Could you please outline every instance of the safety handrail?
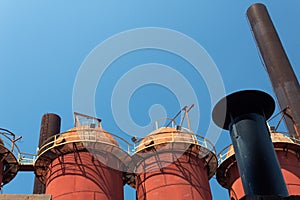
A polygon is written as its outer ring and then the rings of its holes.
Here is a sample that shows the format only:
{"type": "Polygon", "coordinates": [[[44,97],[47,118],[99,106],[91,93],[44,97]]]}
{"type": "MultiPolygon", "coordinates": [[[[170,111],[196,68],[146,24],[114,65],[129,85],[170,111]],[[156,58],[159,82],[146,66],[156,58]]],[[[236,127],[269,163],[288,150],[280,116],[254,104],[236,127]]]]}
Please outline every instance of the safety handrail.
{"type": "Polygon", "coordinates": [[[19,148],[15,143],[18,139],[16,141],[15,136],[12,132],[11,132],[5,129],[2,129],[1,127],[0,134],[2,136],[1,139],[3,143],[4,144],[0,144],[2,146],[9,150],[15,157],[17,160],[20,150],[19,148]]]}
{"type": "Polygon", "coordinates": [[[40,155],[46,152],[55,147],[60,146],[71,143],[80,142],[94,142],[107,144],[113,146],[119,147],[120,148],[129,154],[130,154],[132,148],[132,144],[131,144],[119,136],[108,132],[106,131],[94,129],[77,129],[73,130],[70,130],[66,132],[60,133],[62,134],[57,134],[47,139],[43,144],[38,150],[38,155],[40,155]],[[114,144],[107,135],[110,135],[119,144],[114,144]],[[61,141],[61,140],[63,136],[64,141],[61,141]],[[67,134],[69,133],[75,133],[73,134],[67,134]]]}
{"type": "Polygon", "coordinates": [[[217,154],[218,162],[220,164],[229,157],[234,154],[234,152],[233,145],[231,144],[222,149],[218,155],[217,154]]]}
{"type": "Polygon", "coordinates": [[[291,140],[295,143],[299,144],[300,146],[300,140],[293,135],[288,132],[271,132],[271,137],[273,133],[274,134],[279,134],[291,140]]]}
{"type": "Polygon", "coordinates": [[[34,154],[23,152],[19,152],[18,157],[18,161],[20,165],[33,165],[36,159],[37,155],[38,154],[34,154]]]}
{"type": "MultiPolygon", "coordinates": [[[[218,159],[218,163],[220,164],[225,160],[234,154],[234,151],[233,146],[234,145],[230,144],[220,151],[221,152],[217,155],[218,159]]],[[[272,138],[272,134],[279,134],[284,137],[289,139],[295,143],[299,145],[300,145],[300,140],[294,137],[294,136],[287,132],[271,132],[271,136],[272,138]]]]}
{"type": "Polygon", "coordinates": [[[175,120],[171,118],[160,118],[156,120],[155,120],[152,125],[154,130],[158,129],[159,127],[163,127],[163,126],[158,123],[162,122],[166,123],[169,122],[168,124],[172,126],[165,126],[165,127],[169,127],[174,128],[176,124],[175,120]]]}
{"type": "Polygon", "coordinates": [[[179,130],[180,131],[164,131],[149,135],[143,138],[140,138],[134,145],[134,153],[136,153],[144,149],[155,146],[156,145],[170,143],[174,142],[179,143],[186,143],[198,145],[206,148],[214,153],[216,152],[213,143],[204,137],[194,133],[190,132],[183,132],[179,130]],[[145,144],[149,142],[148,138],[152,140],[154,144],[145,144]]]}

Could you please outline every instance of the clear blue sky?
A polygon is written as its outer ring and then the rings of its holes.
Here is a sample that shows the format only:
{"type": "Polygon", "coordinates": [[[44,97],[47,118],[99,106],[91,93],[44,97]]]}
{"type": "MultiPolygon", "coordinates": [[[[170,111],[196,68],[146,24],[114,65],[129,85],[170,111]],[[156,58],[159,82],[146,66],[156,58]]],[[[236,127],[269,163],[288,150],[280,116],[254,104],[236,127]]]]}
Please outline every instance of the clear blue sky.
{"type": "MultiPolygon", "coordinates": [[[[110,37],[121,32],[137,28],[150,27],[156,27],[172,29],[188,36],[204,47],[214,61],[220,72],[227,93],[244,89],[259,89],[267,92],[274,96],[269,80],[260,60],[245,14],[246,10],[254,1],[245,0],[241,1],[228,0],[224,1],[191,1],[187,2],[179,1],[121,1],[95,0],[86,2],[82,1],[68,0],[64,1],[54,0],[37,1],[31,0],[24,1],[0,0],[0,70],[1,74],[0,85],[0,127],[9,129],[18,135],[22,135],[23,139],[18,144],[22,151],[34,153],[37,147],[41,117],[44,113],[51,112],[59,114],[62,119],[62,131],[66,131],[73,126],[72,93],[77,74],[84,60],[96,46],[110,37]]],[[[198,130],[192,130],[204,136],[211,118],[211,112],[212,106],[209,100],[209,92],[203,78],[190,69],[190,65],[183,59],[171,53],[153,49],[142,49],[121,56],[112,63],[103,79],[99,83],[96,91],[95,102],[97,116],[103,119],[103,125],[106,130],[121,135],[127,134],[120,129],[114,121],[110,105],[113,87],[124,74],[136,66],[149,63],[159,63],[173,68],[186,76],[194,89],[198,100],[199,108],[201,113],[200,122],[191,120],[195,124],[199,124],[198,130]]],[[[300,45],[299,12],[300,2],[296,0],[288,1],[255,1],[265,3],[270,13],[296,74],[300,77],[300,45]]],[[[149,84],[137,89],[130,98],[128,110],[136,124],[143,126],[149,123],[148,111],[151,105],[159,104],[164,106],[167,116],[172,117],[179,109],[179,104],[174,94],[167,88],[154,84],[149,84]]],[[[31,193],[33,186],[33,173],[18,173],[16,178],[4,187],[3,193],[31,193]]],[[[229,199],[227,192],[218,185],[214,178],[210,182],[214,199],[229,199]]],[[[230,143],[228,136],[225,132],[218,139],[216,146],[218,152],[230,143]]],[[[125,200],[134,199],[134,191],[126,187],[125,200]]],[[[145,79],[148,74],[144,74],[140,79],[145,79]]],[[[153,114],[159,116],[161,112],[153,114]]]]}

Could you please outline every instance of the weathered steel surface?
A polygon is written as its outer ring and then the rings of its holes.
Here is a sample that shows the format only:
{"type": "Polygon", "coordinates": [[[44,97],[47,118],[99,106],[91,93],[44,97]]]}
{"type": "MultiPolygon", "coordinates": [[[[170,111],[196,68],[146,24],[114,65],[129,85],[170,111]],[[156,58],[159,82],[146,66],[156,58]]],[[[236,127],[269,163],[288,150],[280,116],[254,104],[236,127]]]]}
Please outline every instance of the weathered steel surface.
{"type": "Polygon", "coordinates": [[[98,200],[123,200],[124,196],[123,191],[123,185],[122,172],[110,168],[100,162],[99,160],[107,160],[116,164],[117,166],[119,161],[114,158],[110,153],[106,153],[94,155],[86,151],[81,151],[62,155],[53,161],[49,166],[46,181],[46,193],[52,195],[52,200],[71,200],[75,199],[98,200]]]}
{"type": "Polygon", "coordinates": [[[178,200],[188,200],[192,199],[203,200],[211,200],[212,198],[208,177],[208,168],[203,159],[201,159],[196,155],[191,152],[176,155],[175,153],[160,153],[159,160],[155,155],[145,160],[139,167],[144,169],[145,173],[137,174],[136,180],[137,200],[163,200],[167,199],[178,200]],[[172,163],[166,163],[165,160],[170,160],[170,157],[174,157],[176,161],[172,163]],[[159,169],[160,165],[164,165],[164,168],[159,169]]]}
{"type": "MultiPolygon", "coordinates": [[[[60,133],[61,119],[58,115],[50,113],[46,113],[48,114],[43,115],[41,123],[40,134],[39,143],[39,147],[48,139],[52,136],[57,134],[60,133]]],[[[45,185],[38,180],[39,179],[35,177],[34,184],[33,194],[44,194],[45,192],[45,185]]]]}
{"type": "Polygon", "coordinates": [[[253,4],[247,11],[247,16],[255,39],[261,55],[263,60],[264,65],[268,73],[281,110],[283,110],[289,107],[287,110],[287,114],[291,117],[284,118],[289,132],[295,134],[299,139],[300,123],[300,88],[299,83],[295,75],[291,65],[282,45],[282,44],[274,26],[266,8],[263,4],[253,4]]]}

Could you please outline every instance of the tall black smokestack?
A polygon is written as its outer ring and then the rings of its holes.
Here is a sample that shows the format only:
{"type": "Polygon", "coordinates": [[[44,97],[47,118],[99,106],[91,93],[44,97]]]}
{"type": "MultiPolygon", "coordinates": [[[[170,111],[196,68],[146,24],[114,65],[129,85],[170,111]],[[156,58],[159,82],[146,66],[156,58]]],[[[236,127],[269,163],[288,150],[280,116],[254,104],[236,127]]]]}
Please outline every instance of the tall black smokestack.
{"type": "Polygon", "coordinates": [[[286,117],[285,120],[288,131],[292,134],[299,138],[300,124],[300,89],[299,84],[288,58],[284,50],[278,35],[266,8],[263,4],[253,4],[247,11],[247,15],[251,28],[264,63],[266,69],[268,73],[281,110],[288,108],[286,111],[290,119],[286,117]]]}
{"type": "Polygon", "coordinates": [[[275,106],[273,98],[269,95],[263,92],[254,90],[247,90],[231,94],[219,101],[214,108],[213,113],[213,120],[219,127],[230,130],[230,135],[233,145],[238,167],[244,190],[246,195],[258,195],[265,196],[272,195],[284,197],[288,196],[287,188],[280,168],[266,123],[266,121],[273,113],[275,106]],[[224,112],[226,117],[225,120],[220,116],[224,116],[224,112]]]}
{"type": "MultiPolygon", "coordinates": [[[[41,123],[40,133],[39,144],[39,148],[41,147],[46,140],[52,136],[56,135],[56,134],[60,133],[61,119],[58,115],[50,113],[46,113],[48,114],[43,115],[41,123]]],[[[44,194],[45,192],[45,185],[39,181],[37,177],[35,177],[34,184],[33,194],[44,194]]]]}

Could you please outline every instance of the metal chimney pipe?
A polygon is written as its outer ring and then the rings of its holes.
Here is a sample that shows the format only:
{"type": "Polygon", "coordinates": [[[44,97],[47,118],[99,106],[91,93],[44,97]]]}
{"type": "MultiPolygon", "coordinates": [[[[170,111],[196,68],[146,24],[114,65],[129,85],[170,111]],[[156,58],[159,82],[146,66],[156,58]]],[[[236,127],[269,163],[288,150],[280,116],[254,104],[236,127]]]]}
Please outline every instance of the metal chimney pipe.
{"type": "MultiPolygon", "coordinates": [[[[43,115],[41,123],[40,133],[39,144],[39,148],[41,147],[46,140],[52,136],[56,135],[56,134],[60,133],[61,119],[58,115],[50,113],[46,113],[48,114],[43,115]]],[[[35,177],[34,184],[33,194],[44,194],[45,192],[45,185],[39,181],[37,177],[35,177]]]]}
{"type": "Polygon", "coordinates": [[[284,197],[288,197],[288,192],[275,152],[266,123],[265,121],[273,114],[275,106],[273,98],[269,95],[263,92],[254,90],[246,90],[231,94],[219,101],[214,108],[213,113],[213,121],[220,127],[230,131],[230,135],[233,145],[236,159],[244,190],[246,195],[276,195],[284,197]],[[225,121],[221,116],[226,116],[225,121]]]}
{"type": "Polygon", "coordinates": [[[289,119],[285,119],[286,126],[289,132],[299,138],[300,124],[300,87],[291,65],[282,45],[279,37],[274,26],[266,8],[263,4],[254,4],[248,8],[247,15],[251,28],[262,58],[263,59],[263,63],[268,73],[281,110],[285,110],[288,106],[287,114],[293,118],[289,119]]]}

